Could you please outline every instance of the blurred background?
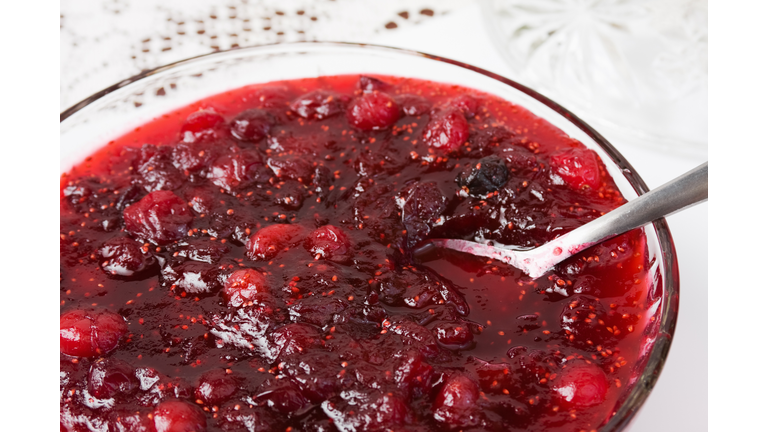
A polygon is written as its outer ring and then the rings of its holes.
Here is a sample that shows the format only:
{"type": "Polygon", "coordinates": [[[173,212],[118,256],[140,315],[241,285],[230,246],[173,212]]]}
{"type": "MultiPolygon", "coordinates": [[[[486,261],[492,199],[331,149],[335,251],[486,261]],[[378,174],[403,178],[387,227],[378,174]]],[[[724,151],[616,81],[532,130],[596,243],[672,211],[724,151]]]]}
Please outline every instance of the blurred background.
{"type": "MultiPolygon", "coordinates": [[[[627,157],[652,189],[707,160],[707,0],[168,0],[94,0],[90,1],[60,0],[60,105],[61,111],[99,90],[144,71],[183,59],[220,50],[264,44],[314,40],[373,43],[417,50],[457,60],[509,77],[542,92],[591,124],[627,157]]],[[[702,431],[707,429],[707,203],[668,218],[678,251],[681,285],[680,315],[672,350],[658,384],[633,424],[632,431],[702,431]]]]}

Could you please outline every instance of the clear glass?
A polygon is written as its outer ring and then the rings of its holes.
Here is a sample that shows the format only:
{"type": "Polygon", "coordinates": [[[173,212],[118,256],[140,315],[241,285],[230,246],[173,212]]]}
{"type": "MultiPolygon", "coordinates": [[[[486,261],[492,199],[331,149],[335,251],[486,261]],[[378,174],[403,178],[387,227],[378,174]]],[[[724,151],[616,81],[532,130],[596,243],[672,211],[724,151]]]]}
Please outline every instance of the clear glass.
{"type": "MultiPolygon", "coordinates": [[[[369,73],[405,76],[458,84],[490,93],[524,107],[550,122],[598,153],[624,195],[630,199],[648,191],[647,187],[625,158],[596,131],[559,105],[526,87],[497,75],[465,64],[416,52],[378,46],[338,43],[296,43],[239,49],[211,54],[183,61],[149,71],[108,88],[81,102],[61,113],[60,135],[61,141],[61,173],[65,172],[96,150],[126,132],[176,108],[182,107],[202,98],[246,85],[280,80],[342,74],[369,73]]],[[[666,221],[660,220],[645,228],[652,265],[653,287],[645,300],[648,313],[656,319],[644,330],[645,342],[642,357],[636,365],[635,381],[625,387],[625,394],[614,410],[614,414],[600,431],[623,431],[644,401],[655,383],[667,356],[676,322],[678,299],[678,277],[675,250],[666,221]]]]}
{"type": "Polygon", "coordinates": [[[707,51],[708,41],[706,0],[483,0],[484,15],[492,38],[514,72],[513,78],[559,101],[596,125],[626,141],[682,153],[705,154],[707,147],[707,51]]]}

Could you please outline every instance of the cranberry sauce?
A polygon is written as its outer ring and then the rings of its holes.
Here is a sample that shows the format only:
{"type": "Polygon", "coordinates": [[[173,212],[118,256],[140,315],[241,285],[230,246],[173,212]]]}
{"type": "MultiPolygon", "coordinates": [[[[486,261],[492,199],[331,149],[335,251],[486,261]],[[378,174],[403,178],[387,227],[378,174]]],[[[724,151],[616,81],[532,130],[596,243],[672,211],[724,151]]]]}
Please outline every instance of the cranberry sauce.
{"type": "Polygon", "coordinates": [[[412,251],[426,238],[483,238],[528,248],[542,244],[622,204],[624,200],[595,153],[527,110],[486,94],[458,86],[394,77],[336,76],[251,86],[211,97],[158,118],[114,141],[63,176],[61,183],[61,430],[81,431],[407,431],[478,430],[576,431],[597,429],[610,415],[632,381],[648,321],[650,267],[644,235],[640,229],[593,247],[534,280],[501,263],[446,250],[415,258],[412,251]]]}

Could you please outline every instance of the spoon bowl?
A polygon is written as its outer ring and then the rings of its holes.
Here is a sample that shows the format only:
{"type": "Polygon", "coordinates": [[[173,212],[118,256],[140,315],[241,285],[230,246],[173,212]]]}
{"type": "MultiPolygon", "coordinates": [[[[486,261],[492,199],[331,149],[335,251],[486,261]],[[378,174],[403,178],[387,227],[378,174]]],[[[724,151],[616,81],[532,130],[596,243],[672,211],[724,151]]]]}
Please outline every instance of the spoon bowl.
{"type": "Polygon", "coordinates": [[[434,247],[450,249],[478,256],[488,257],[516,267],[533,279],[540,277],[553,267],[568,258],[594,245],[707,200],[708,196],[708,161],[692,170],[588,223],[536,248],[524,250],[492,241],[480,242],[456,239],[431,239],[415,252],[418,255],[434,247]]]}

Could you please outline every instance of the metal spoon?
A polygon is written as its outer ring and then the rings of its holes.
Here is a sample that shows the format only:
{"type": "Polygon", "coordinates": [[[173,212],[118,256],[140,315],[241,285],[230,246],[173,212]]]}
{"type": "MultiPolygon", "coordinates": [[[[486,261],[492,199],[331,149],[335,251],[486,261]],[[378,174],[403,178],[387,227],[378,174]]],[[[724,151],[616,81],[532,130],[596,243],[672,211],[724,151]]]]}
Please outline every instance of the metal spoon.
{"type": "Polygon", "coordinates": [[[707,200],[708,196],[708,162],[705,163],[657,188],[630,201],[608,213],[537,248],[526,250],[517,250],[512,246],[505,245],[490,241],[485,244],[466,240],[448,239],[432,239],[424,245],[417,254],[423,251],[431,245],[495,259],[516,267],[532,278],[540,277],[555,265],[591,246],[656,220],[707,200]]]}

